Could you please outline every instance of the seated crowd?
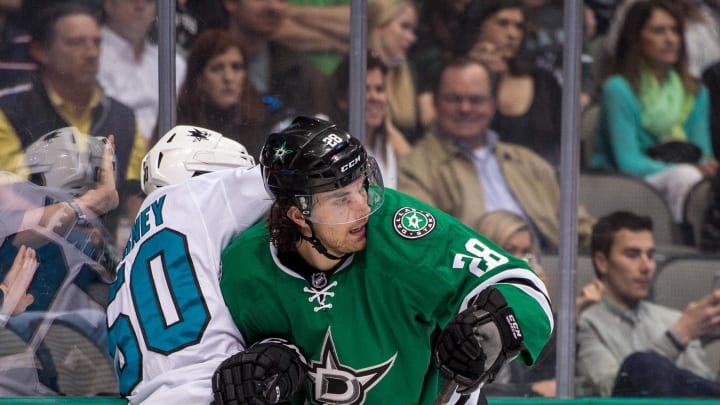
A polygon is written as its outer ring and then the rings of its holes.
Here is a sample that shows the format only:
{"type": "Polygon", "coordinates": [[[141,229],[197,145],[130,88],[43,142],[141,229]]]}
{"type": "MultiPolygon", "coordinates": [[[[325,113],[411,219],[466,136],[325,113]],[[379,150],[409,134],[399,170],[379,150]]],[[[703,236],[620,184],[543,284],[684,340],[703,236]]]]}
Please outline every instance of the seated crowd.
{"type": "MultiPolygon", "coordinates": [[[[107,306],[122,294],[119,264],[140,238],[159,220],[162,202],[144,202],[163,164],[180,159],[169,145],[178,133],[195,143],[214,136],[224,140],[212,152],[187,150],[176,170],[186,176],[157,186],[169,185],[212,171],[258,163],[269,135],[284,130],[296,116],[315,117],[349,131],[351,110],[364,110],[364,132],[357,135],[382,174],[383,184],[451,216],[517,258],[525,259],[555,299],[554,281],[570,269],[549,268],[543,258],[558,258],[561,245],[560,147],[562,114],[563,0],[368,0],[364,105],[351,98],[350,0],[177,0],[177,48],[174,60],[177,128],[160,128],[159,60],[157,0],[15,0],[0,3],[0,396],[127,396],[138,404],[147,399],[123,385],[134,371],[124,368],[126,353],[116,339],[129,316],[107,306]],[[78,386],[67,380],[90,373],[95,377],[78,386]],[[78,338],[90,342],[83,347],[71,343],[78,338]]],[[[720,241],[720,6],[715,1],[618,0],[584,2],[581,109],[598,111],[589,136],[582,138],[591,153],[580,162],[580,172],[632,177],[646,183],[663,197],[673,224],[675,246],[656,245],[651,216],[619,207],[590,213],[580,201],[577,208],[577,252],[592,265],[593,273],[576,289],[577,361],[577,396],[716,398],[720,393],[720,364],[708,364],[708,348],[720,335],[720,290],[701,291],[682,312],[653,301],[652,287],[664,261],[676,254],[713,258],[720,241]],[[691,239],[686,211],[688,196],[703,182],[710,184],[703,210],[702,241],[691,239]]],[[[488,396],[556,396],[555,333],[530,369],[515,360],[484,388],[488,396]]],[[[206,227],[218,245],[206,253],[214,257],[208,273],[220,277],[220,252],[240,231],[216,228],[206,227]]],[[[270,208],[263,188],[258,188],[264,209],[237,229],[246,229],[270,208]]],[[[210,376],[221,361],[215,356],[206,370],[210,376]]]]}

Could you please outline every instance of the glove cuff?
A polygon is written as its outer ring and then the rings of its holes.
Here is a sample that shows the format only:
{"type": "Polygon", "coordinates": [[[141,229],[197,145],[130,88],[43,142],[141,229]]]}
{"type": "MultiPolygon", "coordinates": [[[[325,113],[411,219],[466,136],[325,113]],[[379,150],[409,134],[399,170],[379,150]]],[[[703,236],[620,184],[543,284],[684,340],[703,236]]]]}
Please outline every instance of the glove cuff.
{"type": "Polygon", "coordinates": [[[478,294],[471,304],[480,309],[487,311],[494,319],[501,333],[503,348],[508,354],[515,353],[512,357],[508,356],[509,361],[514,358],[525,348],[523,344],[523,335],[514,313],[513,309],[509,307],[506,300],[500,291],[493,287],[489,287],[478,294]]]}
{"type": "Polygon", "coordinates": [[[487,368],[485,381],[489,383],[493,381],[499,371],[504,364],[515,359],[525,348],[523,341],[523,335],[512,308],[508,306],[507,302],[501,292],[493,287],[489,287],[478,295],[471,304],[477,308],[486,311],[493,319],[498,328],[500,334],[502,347],[502,352],[495,360],[491,366],[487,368]]]}
{"type": "Polygon", "coordinates": [[[302,352],[299,347],[292,343],[284,339],[280,338],[266,338],[266,339],[256,342],[249,347],[254,347],[263,344],[279,344],[284,346],[289,349],[295,351],[302,364],[307,367],[307,362],[302,352]]]}

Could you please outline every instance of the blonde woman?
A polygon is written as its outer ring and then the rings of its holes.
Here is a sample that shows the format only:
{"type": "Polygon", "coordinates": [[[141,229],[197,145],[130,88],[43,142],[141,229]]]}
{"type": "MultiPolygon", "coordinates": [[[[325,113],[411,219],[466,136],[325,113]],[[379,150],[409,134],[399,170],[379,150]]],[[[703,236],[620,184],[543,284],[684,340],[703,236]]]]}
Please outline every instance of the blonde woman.
{"type": "MultiPolygon", "coordinates": [[[[482,390],[488,395],[499,396],[533,396],[556,397],[555,360],[555,335],[553,334],[532,369],[528,369],[515,362],[501,370],[494,383],[487,386],[482,390]]],[[[544,283],[548,283],[546,274],[536,259],[537,249],[530,225],[524,218],[513,212],[505,210],[499,210],[485,213],[477,222],[475,229],[484,235],[514,256],[526,259],[544,283]]],[[[599,281],[595,281],[585,286],[576,298],[576,305],[578,312],[591,304],[600,300],[602,292],[602,286],[599,281]]]]}
{"type": "MultiPolygon", "coordinates": [[[[484,235],[514,256],[526,259],[544,283],[548,286],[548,279],[546,274],[537,259],[538,251],[530,225],[524,218],[513,212],[505,210],[497,210],[485,214],[479,219],[475,229],[484,235]]],[[[576,309],[578,314],[590,305],[600,300],[603,289],[602,283],[597,279],[583,287],[576,298],[576,309]]]]}
{"type": "Polygon", "coordinates": [[[379,55],[384,64],[388,67],[387,82],[387,94],[390,117],[397,128],[411,140],[416,140],[422,132],[416,85],[413,71],[407,59],[409,48],[416,42],[417,38],[415,34],[418,22],[418,13],[413,0],[368,0],[368,47],[379,55]]]}

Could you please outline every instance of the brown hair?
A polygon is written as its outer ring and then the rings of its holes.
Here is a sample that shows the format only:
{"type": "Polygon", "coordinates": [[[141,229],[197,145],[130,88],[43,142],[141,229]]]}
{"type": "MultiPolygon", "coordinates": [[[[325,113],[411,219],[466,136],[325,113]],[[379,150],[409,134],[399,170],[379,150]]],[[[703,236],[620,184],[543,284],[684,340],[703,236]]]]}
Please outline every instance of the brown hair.
{"type": "Polygon", "coordinates": [[[620,31],[615,49],[614,72],[624,77],[635,91],[639,91],[640,73],[642,68],[645,64],[640,49],[641,45],[640,40],[641,32],[651,16],[653,11],[657,9],[667,12],[676,22],[681,43],[679,59],[674,66],[682,81],[686,91],[696,94],[699,89],[699,82],[688,73],[687,52],[684,37],[685,28],[683,18],[672,4],[663,0],[643,0],[632,4],[626,14],[620,31]]]}
{"type": "MultiPolygon", "coordinates": [[[[634,232],[646,231],[652,233],[653,231],[653,220],[648,216],[638,215],[632,212],[626,211],[615,211],[607,215],[598,219],[592,230],[590,254],[592,258],[598,251],[608,258],[615,240],[615,236],[620,230],[625,229],[634,232]]],[[[593,267],[598,278],[602,277],[593,258],[593,267]]]]}
{"type": "Polygon", "coordinates": [[[301,238],[301,231],[298,225],[293,222],[287,215],[288,210],[295,204],[292,198],[284,195],[279,195],[273,203],[269,213],[268,222],[270,240],[277,249],[279,253],[283,253],[296,250],[296,244],[301,238]]]}
{"type": "MultiPolygon", "coordinates": [[[[208,29],[199,35],[194,41],[188,57],[186,75],[180,91],[177,103],[177,111],[178,123],[186,123],[208,127],[209,123],[205,115],[206,107],[209,101],[198,85],[204,69],[211,59],[224,53],[228,50],[234,48],[239,49],[246,64],[248,59],[243,47],[243,42],[224,29],[208,29]]],[[[237,124],[261,125],[267,120],[267,109],[251,83],[248,75],[246,75],[242,93],[239,103],[234,107],[235,111],[234,118],[237,124]]]]}
{"type": "Polygon", "coordinates": [[[477,0],[470,3],[463,14],[460,21],[460,28],[455,45],[454,53],[456,58],[467,56],[472,49],[479,40],[485,23],[496,14],[507,9],[517,9],[521,11],[523,15],[523,34],[521,45],[518,49],[517,53],[509,60],[507,60],[508,68],[511,74],[516,76],[529,74],[533,70],[534,64],[530,61],[521,56],[522,43],[525,41],[527,33],[527,20],[525,20],[525,12],[522,1],[518,0],[477,0]]]}

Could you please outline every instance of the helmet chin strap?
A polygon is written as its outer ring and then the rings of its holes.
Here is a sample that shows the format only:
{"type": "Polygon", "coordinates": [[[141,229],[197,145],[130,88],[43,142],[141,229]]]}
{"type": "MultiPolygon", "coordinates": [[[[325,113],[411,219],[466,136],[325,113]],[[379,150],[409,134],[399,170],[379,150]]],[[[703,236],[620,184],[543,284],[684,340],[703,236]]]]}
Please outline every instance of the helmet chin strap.
{"type": "Polygon", "coordinates": [[[311,236],[309,237],[301,234],[300,237],[305,240],[309,242],[317,251],[326,257],[332,260],[342,260],[351,254],[347,254],[340,257],[330,254],[327,249],[316,236],[312,222],[308,219],[306,219],[306,223],[307,223],[311,231],[311,236]]]}

